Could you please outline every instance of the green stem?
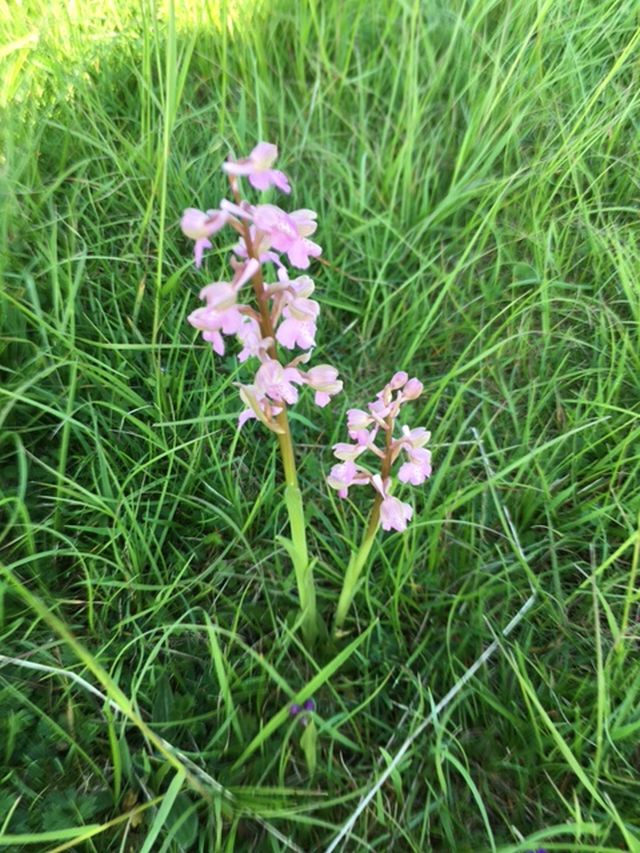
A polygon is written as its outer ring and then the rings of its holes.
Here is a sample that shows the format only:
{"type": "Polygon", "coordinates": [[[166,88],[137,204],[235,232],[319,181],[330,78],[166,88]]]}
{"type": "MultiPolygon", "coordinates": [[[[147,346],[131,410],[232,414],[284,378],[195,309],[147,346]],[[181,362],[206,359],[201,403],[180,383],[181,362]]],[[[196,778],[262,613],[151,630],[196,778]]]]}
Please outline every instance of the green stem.
{"type": "Polygon", "coordinates": [[[302,615],[302,629],[306,644],[310,649],[316,642],[318,631],[316,596],[312,565],[309,560],[306,537],[306,527],[302,494],[298,485],[293,442],[286,412],[284,409],[278,417],[278,422],[283,431],[278,436],[285,477],[285,502],[289,518],[292,547],[290,554],[293,563],[302,615]]]}
{"type": "MultiPolygon", "coordinates": [[[[382,496],[377,494],[374,503],[360,548],[352,555],[347,568],[336,612],[334,626],[334,633],[336,637],[340,632],[355,594],[360,576],[369,556],[379,525],[382,496]]],[[[392,436],[393,428],[393,419],[391,415],[386,419],[385,430],[385,448],[381,468],[381,476],[383,483],[387,481],[390,473],[393,460],[392,436]]]]}
{"type": "Polygon", "coordinates": [[[379,524],[381,498],[377,495],[360,548],[352,555],[347,568],[336,612],[334,626],[334,633],[338,634],[341,630],[355,594],[360,576],[368,558],[375,539],[379,524]]]}

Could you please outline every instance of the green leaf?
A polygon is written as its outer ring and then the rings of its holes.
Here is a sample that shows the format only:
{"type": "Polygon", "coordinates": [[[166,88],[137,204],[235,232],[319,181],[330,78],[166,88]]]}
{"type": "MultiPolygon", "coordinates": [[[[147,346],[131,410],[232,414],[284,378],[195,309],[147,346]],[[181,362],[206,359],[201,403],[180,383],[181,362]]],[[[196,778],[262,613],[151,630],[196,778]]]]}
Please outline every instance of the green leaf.
{"type": "Polygon", "coordinates": [[[156,685],[156,690],[152,710],[153,719],[157,722],[170,722],[173,718],[173,711],[174,701],[173,692],[170,685],[169,679],[164,672],[160,677],[156,685]]]}
{"type": "Polygon", "coordinates": [[[308,721],[300,740],[300,744],[303,750],[309,775],[312,779],[316,771],[317,756],[317,731],[314,720],[312,719],[308,721]]]}
{"type": "Polygon", "coordinates": [[[15,835],[4,835],[0,836],[0,847],[10,847],[15,846],[14,849],[19,845],[41,845],[45,843],[57,841],[63,841],[73,839],[89,831],[100,830],[101,824],[94,824],[77,827],[63,828],[51,831],[40,833],[30,833],[15,835]]]}
{"type": "Polygon", "coordinates": [[[140,853],[152,853],[156,839],[167,821],[177,797],[185,781],[185,774],[181,769],[175,775],[151,826],[140,853]]]}

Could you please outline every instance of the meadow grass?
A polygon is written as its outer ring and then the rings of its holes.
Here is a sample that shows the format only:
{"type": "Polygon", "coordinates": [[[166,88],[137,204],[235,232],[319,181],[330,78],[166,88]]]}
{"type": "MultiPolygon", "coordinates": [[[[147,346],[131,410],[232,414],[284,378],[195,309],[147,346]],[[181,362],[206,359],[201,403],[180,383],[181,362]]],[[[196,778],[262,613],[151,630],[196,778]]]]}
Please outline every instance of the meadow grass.
{"type": "Polygon", "coordinates": [[[640,850],[638,570],[640,559],[640,304],[638,10],[634,0],[288,0],[173,3],[1,0],[2,126],[0,473],[0,848],[109,851],[353,850],[410,851],[640,850]],[[287,529],[273,438],[253,423],[237,434],[239,366],[234,357],[214,358],[185,320],[203,283],[219,275],[232,239],[222,236],[199,274],[177,223],[185,206],[215,207],[226,190],[219,166],[230,149],[244,154],[261,138],[277,142],[294,187],[293,205],[319,210],[318,238],[328,264],[313,269],[322,309],[317,360],[338,364],[346,389],[325,411],[302,403],[292,413],[322,611],[330,617],[366,505],[335,501],[324,483],[348,405],[361,405],[400,367],[425,380],[427,392],[411,418],[434,429],[434,475],[425,488],[414,491],[416,515],[406,534],[380,537],[340,645],[309,654],[301,641],[292,568],[274,537],[287,529]],[[287,703],[314,692],[319,755],[311,778],[287,703]],[[496,650],[443,708],[437,705],[496,638],[496,650]],[[533,593],[533,604],[507,639],[499,634],[533,593]]]}

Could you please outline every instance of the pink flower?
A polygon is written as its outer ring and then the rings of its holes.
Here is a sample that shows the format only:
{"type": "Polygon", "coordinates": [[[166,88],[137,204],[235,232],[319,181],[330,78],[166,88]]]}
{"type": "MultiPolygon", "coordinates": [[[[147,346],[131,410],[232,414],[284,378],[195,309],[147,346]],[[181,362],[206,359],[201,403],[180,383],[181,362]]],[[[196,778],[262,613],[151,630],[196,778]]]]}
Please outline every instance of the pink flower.
{"type": "Polygon", "coordinates": [[[202,336],[205,341],[211,343],[214,351],[217,354],[221,356],[225,354],[225,346],[223,337],[219,330],[215,329],[207,329],[203,331],[202,336]]]}
{"type": "Polygon", "coordinates": [[[348,443],[338,443],[333,446],[333,451],[335,456],[340,460],[346,461],[350,460],[353,461],[358,458],[361,454],[367,450],[366,445],[352,445],[348,443]]]}
{"type": "Polygon", "coordinates": [[[294,404],[298,398],[298,392],[293,383],[301,384],[303,380],[301,374],[296,368],[284,367],[277,361],[273,359],[269,359],[261,365],[256,374],[255,387],[261,395],[267,395],[272,401],[294,404]]]}
{"type": "MultiPolygon", "coordinates": [[[[243,317],[234,301],[222,310],[217,310],[208,306],[197,309],[188,316],[188,322],[195,328],[203,332],[203,338],[207,341],[212,343],[214,351],[219,355],[223,355],[225,351],[224,343],[220,334],[221,332],[226,335],[238,333],[243,321],[243,317]]],[[[224,283],[219,283],[221,287],[232,287],[224,283]]]]}
{"type": "Polygon", "coordinates": [[[422,427],[411,429],[405,424],[402,428],[402,437],[399,439],[399,443],[406,447],[408,446],[415,448],[423,447],[431,438],[431,432],[422,427]]]}
{"type": "Polygon", "coordinates": [[[400,468],[398,472],[398,479],[404,483],[410,483],[413,485],[420,485],[430,476],[432,471],[431,460],[431,451],[422,448],[410,449],[408,452],[409,461],[404,463],[400,468]]]}
{"type": "Polygon", "coordinates": [[[289,214],[274,205],[265,204],[254,207],[254,224],[259,231],[268,238],[270,244],[276,251],[286,253],[291,264],[295,267],[302,269],[309,268],[309,257],[318,257],[321,253],[321,247],[306,238],[314,232],[317,226],[315,220],[316,214],[309,210],[299,210],[289,214]]]}
{"type": "Polygon", "coordinates": [[[309,349],[315,345],[316,324],[312,319],[306,320],[301,320],[294,317],[288,316],[288,311],[284,308],[284,314],[285,318],[281,323],[276,333],[276,337],[279,343],[288,349],[294,349],[296,346],[302,349],[309,349]]]}
{"type": "Polygon", "coordinates": [[[256,418],[271,430],[277,433],[283,433],[282,429],[277,423],[275,418],[282,410],[282,406],[274,406],[256,386],[252,385],[240,385],[239,391],[241,399],[247,407],[239,416],[238,425],[240,429],[249,419],[256,418]]]}
{"type": "Polygon", "coordinates": [[[235,162],[230,161],[224,164],[222,168],[228,174],[234,176],[246,176],[253,187],[259,190],[266,190],[274,186],[287,195],[291,190],[288,179],[283,172],[271,168],[278,155],[278,150],[275,145],[260,141],[254,148],[248,157],[235,162]]]}
{"type": "Polygon", "coordinates": [[[370,475],[366,472],[356,466],[353,461],[347,460],[341,464],[333,466],[327,480],[328,486],[337,490],[340,498],[348,498],[348,489],[354,485],[367,484],[370,480],[370,475]]]}
{"type": "Polygon", "coordinates": [[[388,531],[392,529],[402,532],[406,529],[407,523],[411,518],[413,514],[413,508],[408,504],[402,502],[398,499],[391,496],[388,491],[390,483],[389,478],[383,482],[381,475],[377,474],[371,477],[372,484],[383,499],[380,505],[380,520],[384,531],[388,531]]]}
{"type": "Polygon", "coordinates": [[[244,347],[238,355],[238,359],[241,363],[252,357],[257,357],[263,360],[267,351],[273,342],[273,338],[263,338],[259,323],[252,317],[244,316],[242,324],[238,330],[237,335],[244,347]]]}
{"type": "Polygon", "coordinates": [[[189,316],[188,320],[195,328],[206,329],[220,329],[225,335],[236,334],[243,322],[243,316],[236,301],[236,288],[231,284],[224,282],[215,282],[202,289],[199,297],[206,300],[207,304],[205,308],[197,309],[189,316]]]}
{"type": "Polygon", "coordinates": [[[343,387],[342,381],[338,379],[338,369],[326,364],[313,367],[303,376],[303,380],[316,391],[315,398],[316,405],[323,407],[327,405],[332,397],[340,392],[343,387]]]}
{"type": "Polygon", "coordinates": [[[388,531],[393,529],[399,532],[405,532],[407,525],[413,515],[413,509],[409,504],[405,503],[394,497],[389,496],[384,498],[380,506],[380,518],[383,530],[388,531]]]}
{"type": "Polygon", "coordinates": [[[189,208],[184,211],[181,221],[181,228],[185,236],[195,241],[194,252],[196,268],[201,267],[204,250],[213,247],[208,237],[220,230],[227,222],[229,217],[225,211],[217,210],[209,210],[205,212],[193,208],[189,208]]]}
{"type": "MultiPolygon", "coordinates": [[[[270,243],[267,235],[259,235],[255,226],[251,225],[249,230],[253,251],[258,257],[260,264],[271,262],[282,268],[282,263],[279,256],[276,252],[270,251],[270,243]]],[[[241,237],[237,244],[231,249],[238,258],[247,258],[248,254],[244,238],[241,237]]]]}
{"type": "Polygon", "coordinates": [[[398,477],[401,482],[421,485],[432,473],[431,460],[431,452],[423,447],[431,438],[431,433],[422,427],[411,430],[406,424],[402,428],[402,437],[393,442],[392,459],[397,458],[398,454],[404,451],[409,461],[404,463],[399,469],[398,477]]]}
{"type": "Polygon", "coordinates": [[[206,306],[192,312],[188,318],[188,322],[197,329],[203,332],[203,339],[211,343],[216,354],[223,355],[226,348],[221,334],[228,335],[240,333],[248,318],[243,314],[241,309],[248,310],[247,306],[237,304],[237,292],[256,271],[259,266],[257,260],[251,259],[237,268],[233,282],[214,282],[204,287],[200,292],[200,298],[206,301],[206,306]]]}
{"type": "Polygon", "coordinates": [[[236,305],[237,299],[237,292],[233,284],[226,282],[214,282],[201,289],[199,294],[199,298],[207,302],[206,309],[218,312],[224,312],[236,305]]]}
{"type": "Polygon", "coordinates": [[[308,349],[315,345],[316,323],[320,308],[317,302],[308,298],[314,289],[313,281],[306,275],[289,282],[282,277],[279,286],[279,290],[286,284],[287,288],[280,293],[280,302],[284,305],[282,312],[284,319],[279,326],[276,336],[277,340],[288,349],[292,349],[297,346],[303,349],[308,349]]]}
{"type": "Polygon", "coordinates": [[[374,423],[374,419],[368,415],[365,411],[358,409],[351,409],[347,411],[347,423],[349,436],[360,444],[366,445],[370,441],[372,437],[367,429],[374,423]]]}

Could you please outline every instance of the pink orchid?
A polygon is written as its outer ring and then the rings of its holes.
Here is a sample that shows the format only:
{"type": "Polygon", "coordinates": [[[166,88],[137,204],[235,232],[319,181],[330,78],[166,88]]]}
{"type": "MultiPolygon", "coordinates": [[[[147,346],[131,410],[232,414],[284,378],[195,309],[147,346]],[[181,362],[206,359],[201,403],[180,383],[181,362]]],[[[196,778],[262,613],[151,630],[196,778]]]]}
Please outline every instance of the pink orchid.
{"type": "Polygon", "coordinates": [[[369,427],[374,423],[374,419],[368,415],[365,411],[358,409],[349,409],[347,412],[348,435],[359,444],[365,445],[373,438],[369,432],[369,427]]]}
{"type": "Polygon", "coordinates": [[[399,440],[399,443],[406,447],[419,448],[424,446],[431,439],[431,432],[422,427],[411,429],[406,425],[403,425],[402,430],[402,436],[399,440]]]}
{"type": "Polygon", "coordinates": [[[423,447],[416,449],[410,449],[408,452],[409,461],[404,463],[400,468],[398,472],[398,479],[404,483],[410,483],[417,486],[422,484],[431,474],[432,470],[431,461],[431,452],[423,447]]]}
{"type": "Polygon", "coordinates": [[[222,165],[223,170],[228,174],[235,177],[246,176],[253,187],[263,191],[275,186],[286,195],[292,191],[285,173],[271,168],[279,153],[276,145],[260,141],[254,148],[248,157],[235,162],[230,161],[222,165]]]}
{"type": "Polygon", "coordinates": [[[279,343],[288,349],[293,349],[296,347],[303,349],[309,349],[315,345],[316,324],[313,319],[303,320],[288,315],[291,313],[285,307],[284,312],[284,319],[277,330],[276,337],[279,343]]]}
{"type": "MultiPolygon", "coordinates": [[[[249,228],[250,238],[254,252],[258,257],[260,264],[264,264],[268,262],[274,263],[277,267],[282,268],[282,263],[279,256],[276,252],[270,251],[270,243],[267,235],[262,234],[258,234],[257,230],[253,224],[249,228]]],[[[245,240],[242,236],[232,250],[238,258],[246,259],[248,256],[245,240]]]]}
{"type": "Polygon", "coordinates": [[[333,447],[334,456],[340,460],[346,461],[350,460],[353,461],[358,458],[361,454],[367,450],[366,445],[357,444],[353,445],[346,443],[336,443],[333,447]]]}
{"type": "Polygon", "coordinates": [[[241,363],[252,357],[257,357],[264,361],[267,351],[273,344],[273,339],[269,337],[263,339],[260,326],[257,320],[252,317],[244,316],[242,324],[238,330],[237,335],[244,347],[238,355],[238,359],[241,363]]]}
{"type": "Polygon", "coordinates": [[[431,461],[431,452],[423,447],[429,441],[431,433],[422,427],[411,430],[406,424],[402,428],[402,437],[392,443],[392,459],[397,458],[398,454],[404,451],[409,461],[404,463],[399,470],[398,477],[401,482],[421,485],[432,473],[431,461]]]}
{"type": "Polygon", "coordinates": [[[206,213],[194,208],[189,208],[184,211],[181,221],[181,228],[185,236],[195,241],[194,252],[195,264],[197,268],[201,267],[204,250],[213,247],[208,237],[220,230],[228,221],[228,214],[221,210],[208,210],[206,213]]]}
{"type": "Polygon", "coordinates": [[[380,518],[383,530],[388,531],[393,529],[399,532],[405,532],[407,525],[413,515],[413,509],[409,504],[405,503],[394,497],[389,496],[384,498],[380,506],[380,518]]]}
{"type": "Polygon", "coordinates": [[[255,418],[259,420],[272,431],[278,433],[283,433],[282,429],[277,423],[275,419],[282,410],[282,406],[273,405],[261,391],[253,385],[240,385],[239,390],[241,399],[247,407],[239,416],[238,425],[239,429],[250,419],[255,418]]]}
{"type": "Polygon", "coordinates": [[[352,460],[347,460],[341,464],[333,466],[327,480],[328,485],[332,488],[338,490],[339,497],[344,499],[348,497],[348,489],[354,485],[360,485],[368,483],[370,479],[370,475],[366,472],[356,466],[352,460]]]}
{"type": "Polygon", "coordinates": [[[430,440],[430,433],[422,427],[412,429],[403,425],[401,438],[393,439],[396,419],[402,405],[410,400],[415,399],[422,393],[423,387],[418,379],[409,379],[407,372],[401,371],[396,373],[377,395],[376,400],[368,405],[369,412],[361,409],[349,409],[347,413],[347,424],[349,436],[356,444],[340,443],[333,446],[334,455],[343,462],[343,466],[335,466],[327,482],[335,488],[354,484],[349,479],[355,469],[355,460],[368,451],[378,456],[381,472],[368,475],[364,482],[370,483],[378,493],[377,503],[380,523],[384,530],[404,531],[413,514],[413,507],[390,495],[392,466],[403,452],[407,459],[400,467],[397,475],[399,482],[420,485],[431,475],[431,453],[423,446],[430,440]],[[379,432],[384,433],[384,448],[377,446],[376,439],[379,432]]]}
{"type": "Polygon", "coordinates": [[[208,306],[194,310],[187,318],[189,323],[195,328],[203,332],[203,337],[206,341],[211,342],[214,350],[219,355],[224,355],[225,349],[224,343],[220,333],[227,335],[234,334],[238,332],[243,322],[243,317],[237,305],[233,303],[223,310],[217,310],[208,306]]]}
{"type": "Polygon", "coordinates": [[[285,402],[293,405],[298,400],[298,392],[293,383],[301,384],[303,380],[299,371],[292,367],[283,367],[277,360],[269,359],[262,363],[256,374],[255,386],[260,393],[267,396],[275,402],[285,402]]]}
{"type": "Polygon", "coordinates": [[[324,364],[313,367],[303,376],[303,380],[316,391],[315,398],[316,405],[323,407],[327,405],[330,401],[331,397],[339,393],[343,387],[342,381],[337,379],[338,373],[337,369],[328,364],[324,364]]]}
{"type": "Polygon", "coordinates": [[[207,304],[205,308],[197,309],[189,316],[188,320],[195,328],[204,329],[219,329],[226,335],[237,333],[243,322],[243,315],[241,308],[246,310],[247,306],[237,304],[237,288],[232,284],[225,282],[215,282],[202,289],[200,293],[200,298],[206,300],[207,304]]]}
{"type": "Polygon", "coordinates": [[[289,214],[274,205],[265,204],[256,206],[253,213],[253,221],[258,231],[267,236],[271,246],[279,252],[286,253],[291,264],[295,267],[302,269],[309,268],[309,257],[319,257],[322,251],[320,246],[306,238],[314,232],[317,226],[315,220],[316,214],[309,210],[299,210],[289,214]]]}
{"type": "Polygon", "coordinates": [[[372,484],[383,499],[380,505],[380,520],[384,531],[388,531],[394,529],[399,532],[404,532],[408,522],[411,518],[413,514],[413,508],[409,505],[390,495],[388,491],[390,483],[388,478],[383,481],[381,475],[377,474],[371,477],[372,484]]]}
{"type": "Polygon", "coordinates": [[[315,345],[316,321],[320,311],[319,303],[306,297],[314,291],[313,281],[306,275],[289,283],[289,290],[285,290],[281,296],[281,301],[284,305],[282,312],[284,318],[279,327],[276,336],[277,340],[288,349],[292,349],[297,346],[303,349],[308,349],[315,345]]]}

